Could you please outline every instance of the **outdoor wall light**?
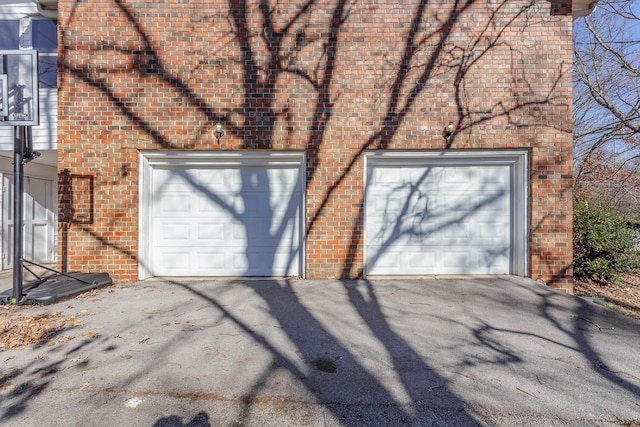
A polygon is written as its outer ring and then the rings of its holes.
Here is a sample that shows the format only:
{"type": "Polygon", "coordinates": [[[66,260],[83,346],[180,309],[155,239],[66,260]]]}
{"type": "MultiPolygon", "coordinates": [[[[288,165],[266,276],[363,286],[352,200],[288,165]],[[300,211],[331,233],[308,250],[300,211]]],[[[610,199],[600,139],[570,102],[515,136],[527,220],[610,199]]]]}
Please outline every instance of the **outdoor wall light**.
{"type": "Polygon", "coordinates": [[[450,138],[454,131],[455,127],[454,128],[454,123],[451,121],[444,127],[443,132],[443,137],[446,141],[447,140],[450,138]]]}
{"type": "Polygon", "coordinates": [[[220,123],[217,123],[216,125],[216,129],[215,134],[218,141],[218,143],[224,134],[223,127],[224,126],[220,123]]]}

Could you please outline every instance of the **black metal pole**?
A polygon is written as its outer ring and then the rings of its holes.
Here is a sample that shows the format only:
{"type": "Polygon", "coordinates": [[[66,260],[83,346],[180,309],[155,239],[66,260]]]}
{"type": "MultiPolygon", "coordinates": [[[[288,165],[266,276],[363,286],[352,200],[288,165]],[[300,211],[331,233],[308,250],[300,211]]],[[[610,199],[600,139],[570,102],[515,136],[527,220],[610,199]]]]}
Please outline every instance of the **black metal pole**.
{"type": "Polygon", "coordinates": [[[14,127],[14,171],[13,218],[14,237],[13,242],[13,292],[11,302],[13,304],[19,304],[23,295],[23,273],[22,268],[23,236],[23,214],[22,210],[23,204],[23,164],[26,129],[23,125],[14,127]]]}

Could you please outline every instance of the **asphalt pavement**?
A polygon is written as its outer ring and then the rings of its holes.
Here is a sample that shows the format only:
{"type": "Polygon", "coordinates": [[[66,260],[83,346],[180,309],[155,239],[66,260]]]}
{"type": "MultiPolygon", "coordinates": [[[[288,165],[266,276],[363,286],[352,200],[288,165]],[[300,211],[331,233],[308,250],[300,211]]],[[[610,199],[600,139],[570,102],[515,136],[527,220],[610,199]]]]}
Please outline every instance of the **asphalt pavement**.
{"type": "Polygon", "coordinates": [[[25,350],[0,351],[0,426],[470,426],[475,425],[518,426],[640,426],[640,322],[518,276],[339,281],[277,280],[150,280],[129,285],[115,285],[48,306],[21,309],[21,314],[58,313],[68,319],[67,326],[47,342],[25,350]]]}

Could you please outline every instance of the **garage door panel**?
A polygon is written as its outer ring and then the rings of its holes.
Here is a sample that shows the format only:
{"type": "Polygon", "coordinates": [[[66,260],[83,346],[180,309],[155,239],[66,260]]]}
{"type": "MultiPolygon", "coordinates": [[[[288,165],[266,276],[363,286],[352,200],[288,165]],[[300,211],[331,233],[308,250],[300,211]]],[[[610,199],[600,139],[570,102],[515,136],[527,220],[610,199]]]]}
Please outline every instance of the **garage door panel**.
{"type": "Polygon", "coordinates": [[[376,262],[377,267],[387,267],[391,271],[386,274],[409,275],[432,274],[502,274],[505,268],[508,268],[509,259],[508,255],[502,254],[484,253],[478,248],[475,253],[466,246],[455,248],[440,246],[436,247],[432,246],[424,252],[385,252],[376,262]],[[401,259],[406,259],[406,263],[402,264],[401,259]]]}
{"type": "Polygon", "coordinates": [[[398,195],[392,195],[385,197],[387,193],[380,192],[376,192],[371,194],[371,200],[373,204],[373,208],[371,213],[371,217],[383,217],[386,210],[396,210],[402,207],[404,198],[398,195]]]}
{"type": "Polygon", "coordinates": [[[378,256],[375,260],[376,265],[382,268],[393,268],[399,265],[400,259],[400,254],[394,251],[385,251],[378,254],[378,256]]]}
{"type": "MultiPolygon", "coordinates": [[[[249,275],[248,276],[256,274],[252,270],[249,264],[249,259],[255,259],[257,255],[248,251],[247,252],[237,253],[231,253],[231,262],[232,268],[229,272],[234,275],[234,272],[239,272],[235,274],[249,275]]],[[[252,267],[254,271],[257,267],[252,267]]]]}
{"type": "Polygon", "coordinates": [[[170,216],[176,213],[184,213],[189,211],[190,205],[190,197],[187,195],[178,195],[166,194],[163,198],[160,203],[159,210],[158,214],[170,216]]]}
{"type": "Polygon", "coordinates": [[[477,174],[472,169],[466,168],[465,169],[452,167],[445,170],[441,170],[440,172],[443,183],[448,184],[474,184],[477,179],[477,174]]]}
{"type": "Polygon", "coordinates": [[[213,221],[210,223],[201,223],[196,225],[197,229],[197,235],[198,241],[203,241],[209,244],[218,244],[224,241],[225,233],[225,225],[221,223],[214,223],[213,221]]]}
{"type": "Polygon", "coordinates": [[[190,252],[188,248],[182,251],[178,251],[174,250],[168,251],[166,250],[162,252],[160,260],[162,263],[166,271],[168,272],[182,269],[185,264],[189,265],[190,252]]]}
{"type": "Polygon", "coordinates": [[[383,188],[398,185],[399,181],[396,176],[395,168],[385,167],[380,166],[376,168],[373,172],[373,180],[378,184],[378,188],[382,189],[383,188]]]}
{"type": "Polygon", "coordinates": [[[510,224],[507,222],[480,221],[477,223],[476,234],[476,238],[481,241],[495,241],[504,242],[508,239],[510,230],[510,224]]]}
{"type": "Polygon", "coordinates": [[[425,251],[426,252],[414,252],[408,254],[408,260],[410,268],[423,270],[424,269],[433,269],[436,264],[436,254],[425,251]]]}
{"type": "Polygon", "coordinates": [[[151,271],[154,276],[267,276],[300,275],[301,228],[300,223],[302,216],[301,163],[288,166],[204,167],[188,169],[184,166],[150,168],[151,193],[150,198],[152,205],[149,210],[151,218],[150,235],[151,271]]]}
{"type": "MultiPolygon", "coordinates": [[[[235,224],[233,229],[234,231],[234,240],[245,241],[252,245],[256,244],[260,246],[277,248],[278,246],[286,244],[292,244],[292,238],[298,237],[285,233],[274,233],[269,227],[268,229],[262,220],[262,223],[258,217],[246,220],[243,224],[235,224]]],[[[274,229],[277,226],[271,225],[274,229]]]]}
{"type": "Polygon", "coordinates": [[[442,229],[442,233],[444,238],[449,242],[469,242],[472,238],[471,224],[455,223],[442,229]]]}
{"type": "Polygon", "coordinates": [[[231,241],[236,242],[240,242],[244,245],[246,245],[247,233],[244,225],[243,224],[233,223],[231,226],[232,236],[231,241]]]}
{"type": "Polygon", "coordinates": [[[168,169],[155,170],[154,177],[153,188],[154,192],[159,189],[168,192],[182,193],[192,187],[192,183],[197,181],[197,177],[193,176],[187,172],[181,173],[176,173],[175,171],[168,169]]]}
{"type": "Polygon", "coordinates": [[[237,180],[235,180],[235,174],[231,174],[227,169],[203,169],[196,171],[197,183],[215,192],[218,191],[231,191],[235,188],[239,188],[237,180]]]}
{"type": "MultiPolygon", "coordinates": [[[[224,204],[223,206],[217,199],[215,200],[208,196],[199,194],[197,195],[192,195],[191,197],[196,199],[197,210],[192,214],[197,215],[204,215],[209,216],[212,214],[220,214],[227,215],[228,212],[225,206],[229,205],[234,202],[231,200],[221,200],[224,204]]],[[[231,205],[231,207],[237,209],[237,206],[231,205]]]]}
{"type": "Polygon", "coordinates": [[[296,266],[299,262],[299,256],[297,252],[293,253],[293,254],[287,251],[279,253],[276,253],[274,259],[274,264],[279,265],[288,266],[285,275],[290,276],[298,275],[297,268],[296,266]]]}
{"type": "Polygon", "coordinates": [[[223,272],[226,262],[225,261],[226,255],[227,254],[213,251],[209,252],[205,251],[200,251],[195,254],[194,260],[195,259],[197,263],[194,267],[201,274],[205,275],[210,274],[214,274],[218,272],[223,272]]]}
{"type": "Polygon", "coordinates": [[[467,272],[470,266],[470,259],[471,257],[469,251],[465,250],[461,251],[449,250],[442,251],[443,259],[442,264],[446,272],[454,270],[459,269],[463,272],[467,272]]]}
{"type": "Polygon", "coordinates": [[[174,223],[170,225],[168,224],[163,224],[160,231],[162,240],[167,242],[186,241],[188,242],[190,239],[190,224],[186,223],[174,223]]]}
{"type": "Polygon", "coordinates": [[[370,166],[365,197],[365,250],[367,274],[391,275],[396,274],[482,274],[510,273],[511,226],[511,165],[489,166],[468,164],[440,166],[426,165],[407,166],[395,164],[387,166],[380,162],[370,166]]]}

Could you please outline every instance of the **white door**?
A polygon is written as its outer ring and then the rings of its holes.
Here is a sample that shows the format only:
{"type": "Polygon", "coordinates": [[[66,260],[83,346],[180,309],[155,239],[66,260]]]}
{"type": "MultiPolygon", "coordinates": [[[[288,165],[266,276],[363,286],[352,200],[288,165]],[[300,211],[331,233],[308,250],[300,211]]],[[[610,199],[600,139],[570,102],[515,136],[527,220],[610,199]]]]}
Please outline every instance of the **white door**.
{"type": "Polygon", "coordinates": [[[150,194],[149,203],[150,224],[149,231],[150,275],[161,276],[301,276],[302,184],[301,162],[293,165],[259,164],[207,165],[197,164],[187,165],[153,166],[148,174],[150,194]]]}
{"type": "Polygon", "coordinates": [[[475,274],[524,274],[522,249],[526,243],[516,242],[525,221],[524,208],[521,204],[523,189],[514,187],[521,186],[523,173],[515,162],[505,162],[490,158],[475,158],[470,155],[466,158],[370,158],[368,162],[365,201],[365,266],[367,275],[475,274]]]}
{"type": "MultiPolygon", "coordinates": [[[[55,261],[55,203],[53,189],[53,181],[25,176],[24,181],[23,208],[23,256],[26,260],[41,263],[50,263],[55,261]]],[[[3,252],[2,269],[8,269],[13,267],[13,234],[14,230],[13,201],[13,176],[4,174],[2,179],[3,183],[2,208],[2,244],[3,252]]]]}

